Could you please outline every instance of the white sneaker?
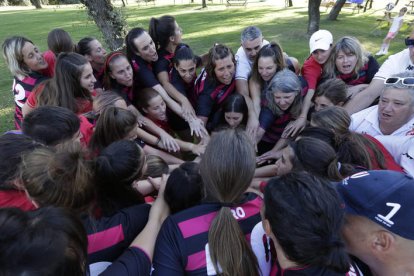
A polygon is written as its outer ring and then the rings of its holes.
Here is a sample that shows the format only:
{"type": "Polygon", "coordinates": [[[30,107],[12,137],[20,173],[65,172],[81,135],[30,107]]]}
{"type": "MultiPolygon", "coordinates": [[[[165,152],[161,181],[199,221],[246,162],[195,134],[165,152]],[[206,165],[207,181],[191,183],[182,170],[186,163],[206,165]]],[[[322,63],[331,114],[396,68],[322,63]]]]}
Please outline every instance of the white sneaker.
{"type": "Polygon", "coordinates": [[[379,56],[386,54],[381,50],[374,55],[379,56]]]}

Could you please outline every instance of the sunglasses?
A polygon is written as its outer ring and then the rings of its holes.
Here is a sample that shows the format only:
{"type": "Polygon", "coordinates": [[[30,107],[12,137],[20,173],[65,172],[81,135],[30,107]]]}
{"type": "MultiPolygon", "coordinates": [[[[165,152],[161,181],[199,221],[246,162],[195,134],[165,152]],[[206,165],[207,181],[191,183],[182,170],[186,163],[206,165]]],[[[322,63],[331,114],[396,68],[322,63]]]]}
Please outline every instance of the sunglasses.
{"type": "Polygon", "coordinates": [[[405,45],[408,47],[414,47],[414,39],[410,39],[408,36],[405,40],[405,45]]]}
{"type": "Polygon", "coordinates": [[[384,83],[387,84],[396,84],[401,81],[401,84],[407,86],[411,87],[414,86],[414,77],[406,77],[402,78],[398,77],[392,77],[385,79],[384,83]]]}

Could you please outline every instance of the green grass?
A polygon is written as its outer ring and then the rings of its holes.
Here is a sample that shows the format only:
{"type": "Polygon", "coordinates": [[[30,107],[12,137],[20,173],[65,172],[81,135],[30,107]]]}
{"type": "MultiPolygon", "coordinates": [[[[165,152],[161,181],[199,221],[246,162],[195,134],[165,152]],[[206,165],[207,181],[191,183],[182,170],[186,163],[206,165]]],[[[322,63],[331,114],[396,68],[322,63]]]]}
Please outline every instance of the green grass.
{"type": "MultiPolygon", "coordinates": [[[[307,22],[307,7],[295,7],[287,9],[283,9],[273,6],[249,6],[245,8],[225,8],[224,6],[210,5],[208,9],[200,10],[198,5],[178,5],[176,6],[132,6],[122,10],[130,28],[139,26],[147,28],[150,17],[158,17],[165,14],[173,14],[184,31],[184,40],[198,53],[205,53],[216,42],[225,43],[236,51],[240,43],[239,36],[243,28],[249,25],[256,25],[261,28],[266,39],[278,41],[289,55],[297,57],[301,63],[308,55],[308,38],[306,34],[307,22]]],[[[85,36],[95,36],[103,42],[102,36],[93,22],[88,18],[83,8],[70,8],[15,11],[0,11],[2,26],[0,30],[0,42],[12,35],[24,35],[32,40],[43,50],[47,50],[46,41],[47,33],[54,28],[63,28],[70,33],[75,41],[85,36]]],[[[351,35],[357,37],[368,51],[375,53],[388,29],[386,26],[381,29],[379,35],[375,36],[371,32],[376,24],[375,19],[381,15],[379,11],[356,14],[352,14],[346,10],[341,13],[339,21],[331,22],[325,20],[326,15],[322,7],[320,28],[330,30],[336,39],[345,35],[351,35]]],[[[4,63],[2,58],[0,64],[0,133],[13,128],[13,115],[14,105],[11,93],[12,78],[4,63]]],[[[391,46],[390,53],[398,52],[405,47],[402,40],[409,32],[409,28],[405,25],[391,46]]],[[[381,57],[378,62],[383,63],[385,57],[381,57]]]]}

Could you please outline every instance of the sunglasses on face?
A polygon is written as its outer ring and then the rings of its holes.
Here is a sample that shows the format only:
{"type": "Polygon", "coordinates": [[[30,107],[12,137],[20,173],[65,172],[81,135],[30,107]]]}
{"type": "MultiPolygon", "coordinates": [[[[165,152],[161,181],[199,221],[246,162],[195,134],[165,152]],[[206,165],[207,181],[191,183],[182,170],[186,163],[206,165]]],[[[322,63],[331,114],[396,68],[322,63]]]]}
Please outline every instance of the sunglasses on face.
{"type": "Polygon", "coordinates": [[[406,86],[413,87],[414,85],[414,77],[406,77],[402,78],[398,77],[392,77],[385,79],[384,83],[387,84],[396,84],[401,81],[401,84],[406,86]]]}
{"type": "Polygon", "coordinates": [[[414,47],[414,39],[410,39],[408,36],[405,40],[405,45],[408,47],[414,47]]]}

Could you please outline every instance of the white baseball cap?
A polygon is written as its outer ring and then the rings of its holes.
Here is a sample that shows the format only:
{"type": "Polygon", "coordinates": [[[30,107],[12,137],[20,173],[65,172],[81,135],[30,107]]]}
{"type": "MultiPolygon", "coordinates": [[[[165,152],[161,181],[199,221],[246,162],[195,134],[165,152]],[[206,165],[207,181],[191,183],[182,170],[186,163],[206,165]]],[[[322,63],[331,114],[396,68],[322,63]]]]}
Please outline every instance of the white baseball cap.
{"type": "Polygon", "coordinates": [[[325,30],[320,30],[316,32],[311,35],[309,43],[310,50],[310,54],[311,53],[318,49],[324,50],[328,50],[332,44],[333,42],[333,37],[331,33],[329,31],[325,30]]]}

